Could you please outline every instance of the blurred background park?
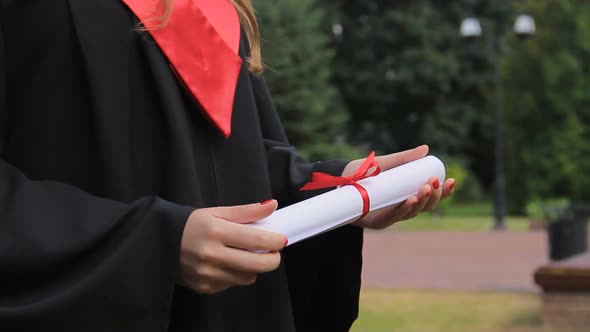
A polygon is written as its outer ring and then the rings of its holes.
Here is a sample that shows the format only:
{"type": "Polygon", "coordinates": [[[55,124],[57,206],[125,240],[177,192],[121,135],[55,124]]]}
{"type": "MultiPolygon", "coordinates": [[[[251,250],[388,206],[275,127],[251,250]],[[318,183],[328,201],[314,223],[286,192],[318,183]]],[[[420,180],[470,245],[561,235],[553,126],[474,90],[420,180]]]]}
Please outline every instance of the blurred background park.
{"type": "Polygon", "coordinates": [[[364,157],[371,149],[384,154],[428,144],[431,152],[445,162],[449,176],[457,179],[457,193],[436,211],[382,232],[366,232],[365,259],[360,317],[352,331],[537,331],[553,326],[556,331],[572,329],[590,331],[590,298],[590,291],[582,285],[590,278],[588,259],[578,256],[587,246],[587,227],[573,209],[590,203],[590,17],[590,0],[425,0],[403,1],[369,0],[254,0],[261,26],[264,59],[268,68],[265,75],[292,144],[311,160],[364,157]],[[566,279],[551,281],[553,286],[542,287],[543,277],[534,272],[571,271],[557,262],[575,255],[574,270],[583,282],[566,279]],[[550,255],[549,230],[566,223],[563,239],[566,252],[550,255]],[[552,315],[572,324],[550,325],[552,315]]]}

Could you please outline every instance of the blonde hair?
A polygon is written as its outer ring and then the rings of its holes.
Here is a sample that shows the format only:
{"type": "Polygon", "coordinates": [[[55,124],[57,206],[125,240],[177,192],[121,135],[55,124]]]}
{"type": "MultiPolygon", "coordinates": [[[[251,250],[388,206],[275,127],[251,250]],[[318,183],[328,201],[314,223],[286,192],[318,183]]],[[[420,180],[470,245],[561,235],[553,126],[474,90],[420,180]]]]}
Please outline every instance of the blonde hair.
{"type": "MultiPolygon", "coordinates": [[[[249,70],[253,73],[258,74],[262,72],[264,68],[261,57],[260,33],[256,16],[250,0],[231,0],[238,13],[242,25],[248,37],[251,55],[248,59],[249,70]]],[[[174,0],[160,0],[160,4],[163,9],[162,16],[149,21],[150,28],[165,28],[169,21],[174,8],[174,0]]],[[[145,24],[149,22],[144,22],[145,24]]]]}

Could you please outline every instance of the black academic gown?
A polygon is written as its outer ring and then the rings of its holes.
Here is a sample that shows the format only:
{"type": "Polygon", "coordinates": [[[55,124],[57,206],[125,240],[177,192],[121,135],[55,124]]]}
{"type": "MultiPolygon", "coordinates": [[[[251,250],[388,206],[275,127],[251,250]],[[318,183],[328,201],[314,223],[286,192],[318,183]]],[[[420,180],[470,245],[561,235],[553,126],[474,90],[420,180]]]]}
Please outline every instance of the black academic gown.
{"type": "MultiPolygon", "coordinates": [[[[176,285],[180,242],[187,217],[195,208],[260,202],[273,197],[285,205],[305,198],[297,190],[309,180],[312,170],[339,174],[346,162],[336,161],[311,164],[302,159],[287,141],[263,78],[250,75],[244,61],[235,96],[232,137],[227,139],[203,117],[198,102],[179,84],[160,49],[147,34],[136,31],[138,20],[119,0],[0,0],[0,331],[128,331],[214,331],[295,331],[348,331],[357,315],[362,243],[362,230],[350,225],[288,248],[283,253],[283,264],[277,271],[261,275],[254,286],[234,288],[208,297],[176,285]]],[[[242,35],[240,55],[248,54],[247,43],[242,35]]]]}

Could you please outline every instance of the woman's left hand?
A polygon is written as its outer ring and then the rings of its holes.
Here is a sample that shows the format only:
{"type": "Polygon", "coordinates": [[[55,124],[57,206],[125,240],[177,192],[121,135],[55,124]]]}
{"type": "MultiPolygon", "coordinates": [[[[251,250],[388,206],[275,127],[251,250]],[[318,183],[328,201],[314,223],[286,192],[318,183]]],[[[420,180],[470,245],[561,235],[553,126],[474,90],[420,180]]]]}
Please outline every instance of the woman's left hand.
{"type": "MultiPolygon", "coordinates": [[[[397,222],[410,219],[425,211],[431,211],[436,207],[440,200],[445,198],[451,195],[455,188],[455,179],[449,179],[441,184],[439,179],[432,177],[426,184],[421,186],[417,195],[411,197],[397,206],[387,208],[372,212],[352,224],[366,228],[375,229],[383,229],[388,227],[397,222]]],[[[409,162],[425,157],[428,153],[428,146],[423,145],[414,149],[388,155],[375,157],[381,166],[382,172],[409,162]]],[[[342,176],[348,176],[353,174],[363,162],[364,158],[350,162],[344,169],[342,176]]]]}

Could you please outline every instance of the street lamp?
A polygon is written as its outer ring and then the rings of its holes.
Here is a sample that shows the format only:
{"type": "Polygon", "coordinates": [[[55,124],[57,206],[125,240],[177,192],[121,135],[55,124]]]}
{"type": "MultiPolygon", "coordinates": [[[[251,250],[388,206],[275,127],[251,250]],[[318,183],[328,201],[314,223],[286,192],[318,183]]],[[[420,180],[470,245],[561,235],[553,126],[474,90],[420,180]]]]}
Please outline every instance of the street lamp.
{"type": "Polygon", "coordinates": [[[474,17],[469,17],[465,19],[464,19],[461,25],[460,29],[460,33],[463,38],[468,39],[476,39],[480,37],[482,33],[482,29],[479,21],[474,17]]]}
{"type": "MultiPolygon", "coordinates": [[[[491,51],[494,59],[495,75],[496,102],[495,115],[495,164],[494,169],[495,179],[494,214],[495,218],[493,230],[504,230],[506,227],[505,220],[507,209],[506,205],[504,165],[503,138],[502,113],[503,106],[502,69],[503,56],[505,52],[503,34],[494,35],[491,51]]],[[[533,17],[528,14],[522,14],[517,17],[512,30],[521,39],[525,39],[534,35],[536,31],[536,27],[533,17]]],[[[470,40],[479,38],[482,34],[482,28],[480,22],[474,17],[469,17],[464,19],[461,24],[460,33],[463,38],[470,40]]]]}
{"type": "Polygon", "coordinates": [[[516,35],[522,38],[527,38],[533,36],[536,32],[536,27],[535,22],[532,16],[527,14],[523,14],[518,16],[514,24],[514,31],[516,35]]]}

